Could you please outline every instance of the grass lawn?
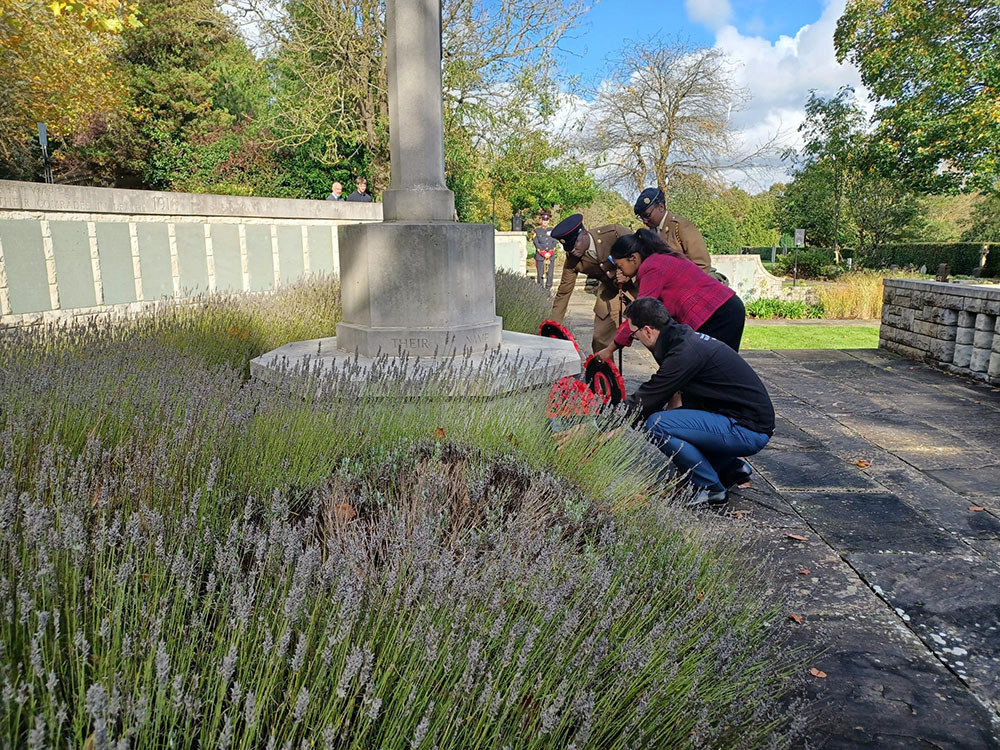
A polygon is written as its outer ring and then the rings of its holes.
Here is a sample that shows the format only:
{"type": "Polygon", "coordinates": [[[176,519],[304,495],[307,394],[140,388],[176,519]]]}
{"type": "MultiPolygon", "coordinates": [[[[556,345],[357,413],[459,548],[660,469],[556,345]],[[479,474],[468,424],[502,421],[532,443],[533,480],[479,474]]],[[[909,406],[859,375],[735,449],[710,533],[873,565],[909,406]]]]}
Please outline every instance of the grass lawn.
{"type": "Polygon", "coordinates": [[[833,349],[878,348],[878,327],[850,326],[803,325],[791,326],[746,326],[743,335],[741,349],[833,349]]]}

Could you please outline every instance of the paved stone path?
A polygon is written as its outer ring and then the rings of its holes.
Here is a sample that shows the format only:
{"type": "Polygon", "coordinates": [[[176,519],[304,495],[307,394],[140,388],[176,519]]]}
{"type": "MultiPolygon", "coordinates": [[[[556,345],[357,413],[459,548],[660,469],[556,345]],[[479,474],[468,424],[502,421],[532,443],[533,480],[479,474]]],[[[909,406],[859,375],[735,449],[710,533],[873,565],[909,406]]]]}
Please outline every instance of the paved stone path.
{"type": "MultiPolygon", "coordinates": [[[[810,665],[828,676],[807,678],[806,710],[810,712],[809,745],[836,748],[1000,748],[1000,391],[876,350],[849,350],[748,351],[743,354],[766,382],[778,415],[776,433],[766,450],[750,460],[756,471],[750,487],[736,493],[723,514],[730,522],[755,528],[759,553],[767,555],[774,573],[775,594],[789,596],[789,612],[803,619],[785,622],[792,639],[818,654],[810,665]]],[[[631,390],[653,370],[652,357],[637,345],[627,352],[624,371],[631,390]]],[[[576,292],[568,320],[587,350],[592,297],[576,292]]]]}

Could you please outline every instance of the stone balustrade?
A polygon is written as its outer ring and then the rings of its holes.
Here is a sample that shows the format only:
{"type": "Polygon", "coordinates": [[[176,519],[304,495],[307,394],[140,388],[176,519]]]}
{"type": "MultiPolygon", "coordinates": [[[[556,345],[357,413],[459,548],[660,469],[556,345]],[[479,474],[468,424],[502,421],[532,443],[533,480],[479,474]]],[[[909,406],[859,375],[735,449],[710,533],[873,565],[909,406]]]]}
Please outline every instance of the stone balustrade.
{"type": "Polygon", "coordinates": [[[1000,286],[959,284],[911,280],[885,279],[879,346],[908,358],[922,361],[959,373],[1000,385],[1000,286]]]}

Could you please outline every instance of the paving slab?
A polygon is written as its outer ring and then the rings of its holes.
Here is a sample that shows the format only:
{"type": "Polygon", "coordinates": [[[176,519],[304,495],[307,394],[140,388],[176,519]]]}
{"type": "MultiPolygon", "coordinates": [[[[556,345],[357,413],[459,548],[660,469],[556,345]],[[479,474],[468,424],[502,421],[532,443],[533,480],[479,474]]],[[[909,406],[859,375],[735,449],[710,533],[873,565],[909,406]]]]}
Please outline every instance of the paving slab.
{"type": "Polygon", "coordinates": [[[831,453],[821,450],[789,450],[768,449],[748,459],[755,470],[759,472],[777,489],[787,491],[810,491],[821,488],[866,490],[875,491],[879,488],[871,478],[857,471],[850,471],[846,462],[831,453]]]}
{"type": "Polygon", "coordinates": [[[908,506],[896,496],[888,493],[814,492],[802,492],[789,496],[791,504],[826,540],[834,549],[849,551],[927,552],[935,550],[954,550],[958,546],[955,540],[908,506]]]}
{"type": "Polygon", "coordinates": [[[893,555],[851,554],[847,559],[869,584],[895,611],[937,657],[988,701],[995,711],[1000,711],[1000,571],[984,565],[975,557],[942,555],[893,555]]]}
{"type": "Polygon", "coordinates": [[[806,681],[806,699],[818,710],[809,731],[810,746],[834,750],[860,748],[896,749],[931,748],[941,749],[1000,748],[990,712],[969,690],[955,690],[956,677],[938,661],[929,655],[923,644],[904,628],[896,628],[889,622],[862,622],[845,618],[840,620],[805,622],[798,636],[805,645],[822,644],[826,650],[812,661],[813,667],[826,674],[825,678],[806,681]]]}
{"type": "Polygon", "coordinates": [[[1000,490],[1000,462],[990,465],[973,465],[968,468],[957,469],[953,468],[927,471],[927,474],[954,491],[966,496],[991,496],[1000,490]]]}

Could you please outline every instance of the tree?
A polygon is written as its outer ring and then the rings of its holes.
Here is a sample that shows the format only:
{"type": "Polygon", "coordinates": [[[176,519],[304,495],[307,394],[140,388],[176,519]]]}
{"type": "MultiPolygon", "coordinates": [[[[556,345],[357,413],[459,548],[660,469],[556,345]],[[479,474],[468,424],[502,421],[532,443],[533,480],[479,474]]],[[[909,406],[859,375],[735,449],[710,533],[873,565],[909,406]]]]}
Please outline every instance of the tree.
{"type": "Polygon", "coordinates": [[[972,212],[972,224],[963,234],[961,238],[963,242],[1000,242],[1000,194],[992,194],[976,205],[972,212]]]}
{"type": "Polygon", "coordinates": [[[820,247],[849,246],[854,239],[850,222],[841,217],[835,223],[831,190],[834,180],[828,163],[817,162],[803,166],[796,170],[793,181],[785,186],[783,193],[776,203],[776,219],[781,233],[791,235],[795,229],[805,229],[807,244],[820,247]]]}
{"type": "Polygon", "coordinates": [[[515,213],[559,206],[563,210],[576,208],[590,203],[596,197],[596,184],[583,165],[566,157],[565,150],[540,131],[528,131],[524,133],[512,133],[503,142],[489,168],[489,179],[495,190],[506,198],[515,213]]]}
{"type": "Polygon", "coordinates": [[[84,124],[95,110],[114,110],[123,102],[124,88],[110,59],[120,43],[120,32],[140,25],[134,14],[135,6],[112,0],[92,0],[71,2],[35,0],[4,0],[0,13],[0,132],[0,163],[14,176],[29,177],[39,169],[41,161],[32,154],[30,144],[37,122],[45,122],[52,138],[63,139],[84,124]]]}
{"type": "Polygon", "coordinates": [[[862,79],[879,103],[877,111],[880,137],[885,139],[894,151],[896,171],[913,187],[926,190],[983,188],[993,190],[1000,176],[1000,5],[990,0],[893,0],[849,0],[836,29],[835,43],[839,60],[849,59],[860,68],[862,79]]]}
{"type": "MultiPolygon", "coordinates": [[[[376,186],[387,185],[389,173],[387,78],[384,56],[384,0],[283,0],[276,15],[255,0],[236,0],[241,10],[255,18],[272,56],[277,91],[267,124],[277,147],[297,147],[317,139],[330,149],[313,155],[326,164],[336,164],[348,159],[363,159],[376,186]]],[[[445,0],[442,13],[442,63],[448,179],[463,194],[457,201],[460,213],[477,204],[471,190],[485,167],[477,156],[500,150],[509,133],[536,129],[552,112],[555,67],[553,55],[562,36],[575,25],[585,9],[584,0],[564,0],[555,6],[541,0],[515,0],[499,3],[483,0],[445,0]],[[472,170],[457,176],[455,169],[472,170]]]]}
{"type": "Polygon", "coordinates": [[[729,63],[717,49],[692,47],[680,42],[664,43],[656,40],[641,45],[630,41],[625,44],[604,82],[593,94],[596,121],[590,146],[611,185],[641,191],[647,184],[656,184],[666,191],[671,180],[689,173],[715,177],[722,169],[748,169],[771,145],[766,143],[749,153],[741,149],[731,125],[731,114],[742,109],[748,99],[748,93],[734,84],[729,63]]]}
{"type": "Polygon", "coordinates": [[[848,177],[846,191],[847,213],[853,223],[856,232],[858,249],[863,251],[884,243],[913,240],[918,236],[922,225],[921,208],[917,197],[907,190],[898,178],[884,176],[885,153],[883,144],[870,138],[864,140],[853,157],[852,170],[848,177]]]}
{"type": "Polygon", "coordinates": [[[811,90],[805,109],[806,116],[799,128],[805,142],[802,152],[795,156],[799,164],[807,167],[816,164],[821,164],[825,168],[815,173],[826,176],[829,181],[830,210],[833,224],[832,238],[836,261],[840,263],[840,223],[843,211],[843,200],[849,176],[855,168],[865,123],[863,114],[855,98],[853,87],[843,86],[835,96],[827,99],[818,95],[815,90],[811,90]]]}
{"type": "MultiPolygon", "coordinates": [[[[228,17],[219,10],[214,0],[147,0],[142,7],[143,26],[125,30],[113,59],[125,89],[125,107],[118,111],[96,110],[85,127],[78,129],[57,165],[62,180],[130,187],[203,190],[212,182],[214,167],[243,150],[236,135],[247,135],[246,129],[235,130],[244,112],[231,112],[215,100],[228,100],[231,107],[250,106],[248,95],[237,94],[235,82],[259,68],[228,17]],[[224,81],[223,72],[231,78],[224,81]]],[[[255,96],[261,101],[267,98],[260,92],[255,96]]]]}

